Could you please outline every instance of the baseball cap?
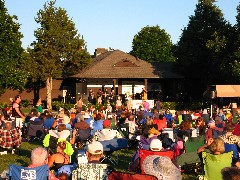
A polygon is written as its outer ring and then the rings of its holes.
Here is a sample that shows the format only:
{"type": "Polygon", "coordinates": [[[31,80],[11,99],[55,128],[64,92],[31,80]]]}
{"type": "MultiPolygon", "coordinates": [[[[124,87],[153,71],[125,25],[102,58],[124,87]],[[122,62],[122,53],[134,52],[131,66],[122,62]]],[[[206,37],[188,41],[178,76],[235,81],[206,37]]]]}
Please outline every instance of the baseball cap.
{"type": "Polygon", "coordinates": [[[108,120],[104,120],[103,122],[103,126],[104,128],[108,128],[111,127],[111,122],[108,120]]]}
{"type": "Polygon", "coordinates": [[[153,139],[150,144],[150,150],[153,151],[161,151],[162,147],[162,142],[158,139],[153,139]]]}
{"type": "Polygon", "coordinates": [[[87,151],[91,154],[96,155],[104,153],[103,152],[103,146],[100,142],[96,141],[93,141],[92,143],[88,145],[88,147],[87,151]]]}

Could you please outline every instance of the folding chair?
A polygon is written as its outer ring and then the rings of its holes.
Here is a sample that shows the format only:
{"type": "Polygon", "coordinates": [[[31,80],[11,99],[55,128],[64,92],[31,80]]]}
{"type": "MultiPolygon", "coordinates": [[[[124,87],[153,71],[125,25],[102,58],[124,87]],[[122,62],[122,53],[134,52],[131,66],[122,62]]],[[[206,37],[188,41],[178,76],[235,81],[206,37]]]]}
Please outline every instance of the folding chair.
{"type": "Polygon", "coordinates": [[[104,156],[101,161],[102,162],[106,160],[110,161],[113,165],[117,165],[118,163],[118,158],[117,156],[117,160],[115,160],[111,159],[112,155],[113,152],[116,151],[123,149],[128,147],[128,140],[124,138],[117,138],[119,139],[115,139],[103,141],[98,141],[103,145],[104,155],[104,156]]]}
{"type": "Polygon", "coordinates": [[[127,180],[125,179],[130,180],[158,180],[158,178],[152,175],[142,174],[134,174],[119,172],[111,172],[108,176],[108,180],[127,180]]]}
{"type": "Polygon", "coordinates": [[[87,163],[81,163],[83,164],[78,164],[78,168],[77,169],[72,171],[72,180],[94,180],[92,179],[101,180],[106,180],[108,176],[109,172],[108,166],[107,164],[103,164],[87,163]]]}
{"type": "Polygon", "coordinates": [[[169,157],[173,162],[174,158],[174,151],[170,150],[158,151],[153,151],[140,149],[139,151],[140,165],[141,170],[142,174],[144,174],[144,170],[142,169],[142,165],[145,158],[150,155],[154,155],[165,156],[169,157]]]}
{"type": "Polygon", "coordinates": [[[30,122],[28,126],[28,130],[27,137],[28,135],[28,140],[33,137],[35,139],[41,139],[44,135],[44,129],[43,122],[41,121],[37,122],[30,122]]]}
{"type": "Polygon", "coordinates": [[[89,129],[78,129],[77,131],[76,140],[76,144],[78,148],[80,148],[84,147],[87,142],[90,142],[91,136],[91,128],[87,128],[89,129]]]}
{"type": "Polygon", "coordinates": [[[48,165],[45,165],[33,168],[23,167],[18,165],[12,164],[9,167],[9,179],[12,180],[48,180],[48,176],[49,172],[48,165]]]}

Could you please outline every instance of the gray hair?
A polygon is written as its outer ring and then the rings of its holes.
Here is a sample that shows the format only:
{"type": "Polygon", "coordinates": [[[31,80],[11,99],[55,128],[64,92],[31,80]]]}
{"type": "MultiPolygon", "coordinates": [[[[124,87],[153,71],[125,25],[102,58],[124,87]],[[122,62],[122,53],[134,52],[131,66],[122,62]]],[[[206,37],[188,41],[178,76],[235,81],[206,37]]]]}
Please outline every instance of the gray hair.
{"type": "Polygon", "coordinates": [[[34,148],[31,153],[31,160],[32,164],[44,164],[44,162],[48,157],[48,153],[46,149],[42,147],[36,147],[38,148],[34,148]]]}
{"type": "Polygon", "coordinates": [[[77,118],[77,122],[85,121],[84,120],[84,119],[83,115],[79,115],[77,118]]]}

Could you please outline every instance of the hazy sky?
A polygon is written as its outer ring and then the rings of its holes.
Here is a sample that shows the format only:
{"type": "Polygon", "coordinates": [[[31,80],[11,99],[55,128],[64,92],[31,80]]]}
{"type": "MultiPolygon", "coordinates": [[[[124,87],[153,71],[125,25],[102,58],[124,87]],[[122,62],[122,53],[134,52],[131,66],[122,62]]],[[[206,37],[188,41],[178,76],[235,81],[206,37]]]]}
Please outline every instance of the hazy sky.
{"type": "MultiPolygon", "coordinates": [[[[134,36],[144,27],[148,25],[153,26],[159,25],[161,29],[164,29],[170,36],[173,43],[176,43],[179,39],[183,28],[187,26],[189,20],[189,16],[193,15],[198,0],[57,0],[56,6],[60,6],[66,10],[69,16],[75,24],[79,34],[83,36],[87,44],[87,49],[92,55],[97,47],[118,49],[128,53],[132,48],[132,41],[134,36]]],[[[38,26],[34,19],[40,9],[43,9],[43,6],[46,0],[5,0],[5,4],[10,15],[18,15],[18,21],[21,25],[21,31],[24,36],[22,43],[24,48],[28,47],[35,39],[33,32],[38,26]]],[[[237,13],[236,8],[239,3],[239,0],[218,0],[217,5],[222,11],[226,20],[233,24],[237,23],[235,17],[237,13]]]]}

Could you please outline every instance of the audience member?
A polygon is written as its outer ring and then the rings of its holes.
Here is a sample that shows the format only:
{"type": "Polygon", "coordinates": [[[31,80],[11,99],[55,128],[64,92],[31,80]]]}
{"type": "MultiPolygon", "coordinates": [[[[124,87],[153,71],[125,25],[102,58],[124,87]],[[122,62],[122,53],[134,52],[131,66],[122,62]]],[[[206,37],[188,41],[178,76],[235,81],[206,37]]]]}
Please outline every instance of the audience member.
{"type": "MultiPolygon", "coordinates": [[[[32,168],[34,168],[40,166],[41,166],[48,163],[48,153],[46,149],[41,147],[39,147],[34,149],[33,149],[31,153],[31,164],[27,167],[32,168]]],[[[58,180],[58,178],[56,178],[54,174],[50,171],[49,172],[49,180],[58,180]]]]}

